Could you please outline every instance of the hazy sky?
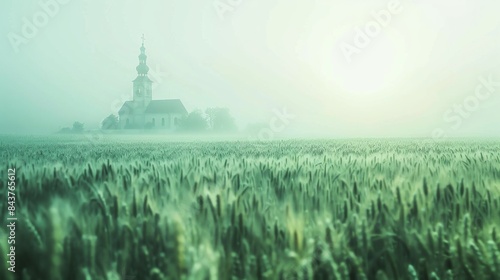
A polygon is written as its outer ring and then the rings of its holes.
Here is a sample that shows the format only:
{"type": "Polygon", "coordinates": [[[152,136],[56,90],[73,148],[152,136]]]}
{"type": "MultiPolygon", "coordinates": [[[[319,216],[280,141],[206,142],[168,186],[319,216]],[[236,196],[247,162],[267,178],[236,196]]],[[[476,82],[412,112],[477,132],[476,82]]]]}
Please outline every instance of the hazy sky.
{"type": "Polygon", "coordinates": [[[492,0],[391,1],[261,0],[150,0],[146,1],[116,0],[93,1],[89,0],[2,0],[0,15],[0,50],[2,54],[0,86],[0,133],[35,133],[52,132],[78,121],[84,122],[87,128],[97,128],[104,117],[117,111],[124,101],[132,98],[132,80],[136,77],[141,34],[145,34],[150,76],[156,85],[153,92],[153,99],[180,98],[188,110],[216,106],[229,108],[242,127],[251,122],[269,122],[274,116],[273,110],[285,110],[294,116],[283,133],[328,133],[334,136],[430,136],[437,129],[451,136],[500,136],[500,2],[492,0]]]}

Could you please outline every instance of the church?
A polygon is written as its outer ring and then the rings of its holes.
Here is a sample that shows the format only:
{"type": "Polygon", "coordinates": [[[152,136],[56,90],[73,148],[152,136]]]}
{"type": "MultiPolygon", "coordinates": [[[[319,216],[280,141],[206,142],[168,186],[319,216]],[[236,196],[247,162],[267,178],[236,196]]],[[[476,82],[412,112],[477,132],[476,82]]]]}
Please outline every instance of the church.
{"type": "Polygon", "coordinates": [[[139,56],[139,64],[136,68],[138,74],[137,78],[133,81],[133,100],[125,102],[119,111],[119,127],[122,129],[160,129],[172,131],[177,129],[182,118],[184,118],[188,113],[180,99],[152,100],[152,85],[153,81],[148,77],[149,68],[146,63],[147,57],[145,53],[144,38],[140,49],[141,53],[139,56]]]}

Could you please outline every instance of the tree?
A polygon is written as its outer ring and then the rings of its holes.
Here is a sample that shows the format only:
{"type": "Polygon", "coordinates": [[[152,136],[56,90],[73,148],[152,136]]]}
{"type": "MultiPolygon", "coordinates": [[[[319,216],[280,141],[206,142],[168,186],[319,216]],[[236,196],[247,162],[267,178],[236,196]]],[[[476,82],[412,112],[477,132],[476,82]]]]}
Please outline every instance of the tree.
{"type": "Polygon", "coordinates": [[[74,122],[73,124],[72,131],[75,132],[83,132],[84,130],[84,124],[79,122],[74,122]]]}
{"type": "Polygon", "coordinates": [[[206,114],[208,118],[209,127],[214,131],[219,132],[227,132],[236,131],[237,128],[233,118],[230,113],[228,108],[220,108],[210,108],[206,109],[206,114]]]}
{"type": "Polygon", "coordinates": [[[119,123],[117,115],[111,114],[103,120],[101,124],[101,128],[104,130],[108,130],[117,129],[119,128],[119,123]]]}
{"type": "Polygon", "coordinates": [[[195,110],[188,114],[185,118],[181,119],[180,123],[179,124],[179,130],[184,131],[197,132],[204,131],[206,130],[208,125],[207,120],[203,115],[202,111],[198,110],[195,110]]]}

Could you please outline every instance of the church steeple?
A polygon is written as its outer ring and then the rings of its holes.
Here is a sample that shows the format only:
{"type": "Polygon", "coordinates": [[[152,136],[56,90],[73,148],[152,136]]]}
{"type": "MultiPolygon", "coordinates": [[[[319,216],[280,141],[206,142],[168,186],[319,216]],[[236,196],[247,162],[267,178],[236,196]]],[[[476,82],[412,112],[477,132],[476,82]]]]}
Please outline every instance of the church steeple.
{"type": "Polygon", "coordinates": [[[143,33],[142,40],[142,45],[140,49],[141,53],[138,57],[139,57],[139,64],[136,68],[137,71],[139,76],[147,76],[148,72],[149,72],[149,68],[146,63],[147,57],[146,53],[145,55],[145,49],[144,44],[145,38],[143,33]]]}
{"type": "Polygon", "coordinates": [[[148,106],[152,99],[152,82],[148,76],[149,68],[146,63],[147,57],[145,53],[144,41],[145,39],[143,34],[142,39],[141,53],[139,56],[139,64],[136,68],[138,74],[137,78],[133,82],[133,101],[137,104],[138,108],[144,109],[148,106]]]}

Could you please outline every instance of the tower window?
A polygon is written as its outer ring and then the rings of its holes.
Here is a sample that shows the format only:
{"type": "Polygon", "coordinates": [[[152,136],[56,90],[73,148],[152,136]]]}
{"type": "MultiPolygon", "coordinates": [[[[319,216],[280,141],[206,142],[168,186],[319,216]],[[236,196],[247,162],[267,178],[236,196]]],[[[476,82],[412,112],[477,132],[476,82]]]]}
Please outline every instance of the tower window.
{"type": "Polygon", "coordinates": [[[155,118],[153,118],[152,121],[153,127],[155,124],[155,118]]]}
{"type": "Polygon", "coordinates": [[[162,126],[165,126],[165,118],[162,118],[162,126]]]}

